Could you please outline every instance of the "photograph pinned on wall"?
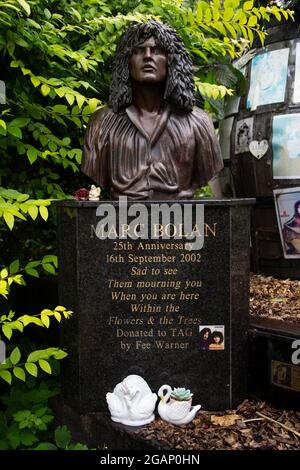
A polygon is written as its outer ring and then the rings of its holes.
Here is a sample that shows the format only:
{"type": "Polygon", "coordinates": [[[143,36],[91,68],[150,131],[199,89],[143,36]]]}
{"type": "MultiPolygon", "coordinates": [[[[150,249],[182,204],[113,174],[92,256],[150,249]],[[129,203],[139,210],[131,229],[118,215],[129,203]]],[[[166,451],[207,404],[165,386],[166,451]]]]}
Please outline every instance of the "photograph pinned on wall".
{"type": "Polygon", "coordinates": [[[271,384],[275,385],[275,386],[289,389],[298,392],[300,391],[300,374],[299,365],[295,365],[275,360],[271,360],[271,384]]]}
{"type": "MultiPolygon", "coordinates": [[[[235,114],[237,114],[239,110],[240,100],[240,96],[227,96],[225,97],[224,116],[226,117],[235,114]]],[[[236,68],[245,76],[246,68],[245,66],[240,69],[234,65],[236,64],[234,62],[233,65],[236,68]]]]}
{"type": "Polygon", "coordinates": [[[284,388],[291,388],[291,386],[292,366],[289,364],[278,361],[273,360],[271,363],[271,383],[274,385],[284,388]]]}
{"type": "Polygon", "coordinates": [[[225,117],[235,114],[237,114],[239,110],[240,98],[241,97],[232,96],[228,96],[225,101],[224,114],[225,117]]]}
{"type": "Polygon", "coordinates": [[[199,327],[200,345],[200,349],[205,350],[225,350],[225,342],[224,325],[201,325],[199,327]]]}
{"type": "Polygon", "coordinates": [[[279,232],[280,234],[282,247],[284,258],[300,258],[300,187],[295,187],[293,188],[289,188],[273,190],[274,195],[276,212],[279,232]]]}
{"type": "Polygon", "coordinates": [[[236,125],[235,138],[235,154],[246,153],[244,152],[249,152],[249,145],[250,143],[253,139],[253,117],[249,118],[247,118],[237,121],[236,125]]]}
{"type": "Polygon", "coordinates": [[[286,114],[284,115],[280,115],[274,116],[272,128],[273,128],[272,146],[273,150],[273,179],[295,179],[300,178],[300,114],[286,114]]]}
{"type": "Polygon", "coordinates": [[[294,84],[293,99],[293,103],[299,103],[300,101],[300,43],[296,43],[296,49],[295,68],[295,77],[294,84]]]}
{"type": "Polygon", "coordinates": [[[247,101],[247,109],[255,110],[259,106],[275,103],[283,102],[285,98],[285,94],[287,78],[288,68],[289,48],[286,48],[267,52],[255,56],[252,60],[251,69],[250,86],[247,101]]]}
{"type": "Polygon", "coordinates": [[[230,117],[221,121],[219,127],[219,140],[223,158],[225,160],[231,159],[230,158],[231,134],[232,129],[233,125],[234,117],[230,117]]]}

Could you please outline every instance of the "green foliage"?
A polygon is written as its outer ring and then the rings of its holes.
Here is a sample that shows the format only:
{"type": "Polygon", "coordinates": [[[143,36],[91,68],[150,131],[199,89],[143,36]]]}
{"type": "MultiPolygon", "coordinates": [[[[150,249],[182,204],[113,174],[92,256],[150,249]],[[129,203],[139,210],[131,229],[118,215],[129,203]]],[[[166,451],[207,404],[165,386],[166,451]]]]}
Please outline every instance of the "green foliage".
{"type": "Polygon", "coordinates": [[[262,43],[265,37],[264,24],[272,18],[285,19],[292,17],[292,13],[273,4],[258,7],[254,1],[232,0],[191,1],[177,0],[101,0],[68,1],[64,0],[11,0],[0,4],[0,53],[2,65],[0,79],[6,81],[7,103],[0,108],[0,147],[2,166],[0,173],[0,217],[11,231],[16,222],[48,218],[48,207],[52,199],[69,197],[80,184],[79,168],[81,161],[84,130],[92,112],[107,103],[109,86],[109,73],[117,42],[124,28],[134,21],[144,21],[154,16],[170,24],[181,36],[192,57],[195,68],[195,80],[199,103],[209,111],[218,115],[219,107],[214,103],[235,92],[243,79],[231,64],[232,59],[240,57],[252,44],[255,37],[259,37],[262,43]]]}
{"type": "Polygon", "coordinates": [[[6,395],[2,398],[2,406],[5,410],[0,411],[0,450],[15,450],[22,449],[45,450],[87,450],[88,447],[79,443],[75,444],[71,442],[71,434],[66,426],[60,426],[54,429],[54,417],[52,409],[49,407],[48,400],[58,394],[59,390],[53,381],[49,382],[43,381],[38,385],[36,379],[31,379],[25,384],[15,384],[10,393],[6,395]]]}
{"type": "MultiPolygon", "coordinates": [[[[50,358],[60,360],[67,356],[66,352],[56,347],[53,347],[40,350],[36,350],[26,355],[20,351],[19,346],[11,346],[12,351],[4,363],[0,364],[0,378],[11,385],[13,377],[24,382],[26,381],[26,375],[29,374],[32,376],[37,377],[39,369],[51,375],[52,371],[49,361],[50,358]]],[[[50,317],[53,317],[60,322],[62,317],[68,319],[72,312],[61,306],[57,306],[54,310],[45,309],[38,315],[24,315],[14,319],[15,313],[10,311],[8,315],[1,315],[0,322],[3,338],[11,339],[15,329],[22,333],[27,326],[31,324],[41,327],[49,328],[50,324],[50,317]]]]}
{"type": "Polygon", "coordinates": [[[213,192],[210,186],[208,185],[206,186],[204,186],[196,190],[195,195],[194,193],[194,198],[197,199],[206,198],[210,198],[214,196],[213,192]]]}

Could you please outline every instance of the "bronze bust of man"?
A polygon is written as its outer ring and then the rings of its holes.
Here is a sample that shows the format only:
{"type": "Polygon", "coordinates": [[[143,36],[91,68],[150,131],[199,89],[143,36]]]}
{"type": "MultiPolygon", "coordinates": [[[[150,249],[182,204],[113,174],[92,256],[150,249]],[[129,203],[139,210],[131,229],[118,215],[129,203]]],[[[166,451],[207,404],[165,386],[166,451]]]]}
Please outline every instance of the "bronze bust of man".
{"type": "Polygon", "coordinates": [[[101,109],[92,116],[85,137],[82,171],[102,187],[110,190],[111,198],[116,199],[120,196],[126,196],[130,199],[185,199],[192,198],[196,189],[205,184],[222,169],[223,163],[220,149],[211,120],[205,112],[194,106],[194,85],[192,63],[183,43],[174,30],[163,24],[153,20],[146,23],[133,24],[122,36],[117,50],[112,73],[109,106],[101,109]]]}

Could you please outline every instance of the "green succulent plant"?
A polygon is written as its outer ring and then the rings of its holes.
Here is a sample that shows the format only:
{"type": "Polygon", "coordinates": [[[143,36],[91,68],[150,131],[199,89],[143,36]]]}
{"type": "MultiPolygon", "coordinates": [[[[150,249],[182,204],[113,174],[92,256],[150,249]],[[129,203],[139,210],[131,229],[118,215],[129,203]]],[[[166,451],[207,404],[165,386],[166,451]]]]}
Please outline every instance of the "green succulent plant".
{"type": "Polygon", "coordinates": [[[189,389],[181,388],[174,388],[172,392],[171,393],[171,398],[175,399],[179,401],[186,401],[191,399],[193,395],[190,391],[189,389]]]}

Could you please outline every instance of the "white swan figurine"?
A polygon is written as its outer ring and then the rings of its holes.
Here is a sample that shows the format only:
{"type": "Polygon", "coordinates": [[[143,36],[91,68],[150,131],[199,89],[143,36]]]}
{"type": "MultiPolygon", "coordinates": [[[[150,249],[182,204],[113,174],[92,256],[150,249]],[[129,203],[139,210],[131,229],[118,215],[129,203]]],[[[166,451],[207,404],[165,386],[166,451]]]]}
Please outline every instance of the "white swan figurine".
{"type": "Polygon", "coordinates": [[[163,420],[176,425],[182,425],[190,423],[194,418],[197,412],[201,407],[201,405],[191,406],[191,403],[188,401],[178,401],[168,402],[171,395],[172,389],[169,385],[164,385],[159,388],[158,394],[160,401],[158,407],[158,412],[160,416],[163,420]]]}
{"type": "Polygon", "coordinates": [[[157,399],[157,395],[153,393],[145,380],[141,377],[137,375],[128,375],[121,383],[117,384],[112,393],[106,393],[106,399],[111,415],[111,419],[116,422],[131,426],[141,426],[149,423],[155,419],[154,412],[157,399]]]}

